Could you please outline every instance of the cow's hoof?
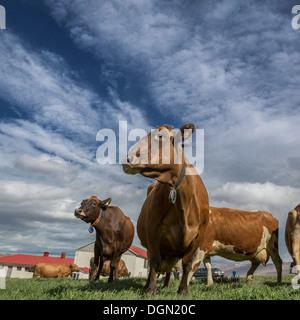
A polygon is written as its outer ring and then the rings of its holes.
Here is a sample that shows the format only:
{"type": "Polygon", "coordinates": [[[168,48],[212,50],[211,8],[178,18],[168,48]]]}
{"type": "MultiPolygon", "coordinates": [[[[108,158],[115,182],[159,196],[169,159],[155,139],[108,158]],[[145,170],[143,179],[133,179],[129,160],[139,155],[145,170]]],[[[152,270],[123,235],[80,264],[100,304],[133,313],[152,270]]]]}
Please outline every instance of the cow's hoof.
{"type": "Polygon", "coordinates": [[[179,294],[183,295],[187,295],[188,293],[188,289],[187,288],[185,289],[179,288],[177,292],[179,294]]]}
{"type": "Polygon", "coordinates": [[[157,289],[156,288],[152,289],[154,288],[147,288],[146,293],[147,291],[147,295],[148,294],[156,295],[157,293],[157,289]]]}

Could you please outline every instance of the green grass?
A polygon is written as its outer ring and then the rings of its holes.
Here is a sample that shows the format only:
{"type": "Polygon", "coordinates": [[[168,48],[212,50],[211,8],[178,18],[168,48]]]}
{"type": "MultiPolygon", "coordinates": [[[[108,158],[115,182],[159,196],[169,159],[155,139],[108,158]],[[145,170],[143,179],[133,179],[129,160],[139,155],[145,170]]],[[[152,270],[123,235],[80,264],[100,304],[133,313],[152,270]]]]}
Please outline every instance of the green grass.
{"type": "Polygon", "coordinates": [[[296,290],[292,288],[291,283],[292,276],[284,276],[282,285],[277,287],[275,277],[264,277],[256,276],[250,285],[246,285],[243,278],[235,282],[228,280],[221,283],[214,283],[214,285],[208,287],[205,283],[195,280],[190,283],[188,295],[184,296],[178,295],[177,291],[179,284],[179,280],[172,279],[171,288],[163,288],[162,280],[158,278],[158,294],[154,296],[145,293],[144,287],[145,279],[137,278],[127,278],[108,284],[107,279],[103,279],[95,283],[91,283],[87,280],[61,279],[45,279],[41,278],[33,279],[6,279],[6,289],[0,291],[0,300],[157,300],[245,300],[300,300],[300,289],[296,290]]]}

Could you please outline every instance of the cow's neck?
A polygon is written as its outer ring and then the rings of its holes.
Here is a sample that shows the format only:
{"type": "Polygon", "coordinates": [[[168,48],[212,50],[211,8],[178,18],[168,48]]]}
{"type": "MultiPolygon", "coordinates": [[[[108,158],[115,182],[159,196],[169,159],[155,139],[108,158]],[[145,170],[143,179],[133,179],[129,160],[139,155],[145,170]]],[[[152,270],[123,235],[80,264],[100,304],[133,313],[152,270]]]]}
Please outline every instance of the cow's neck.
{"type": "Polygon", "coordinates": [[[173,185],[170,190],[169,195],[169,201],[173,204],[175,204],[177,199],[177,190],[185,176],[186,172],[186,170],[187,164],[185,160],[181,170],[179,177],[177,173],[178,178],[176,179],[173,178],[173,185]]]}
{"type": "MultiPolygon", "coordinates": [[[[175,205],[179,208],[178,209],[184,210],[188,208],[191,202],[191,199],[198,194],[204,191],[202,189],[203,185],[201,179],[192,164],[188,163],[187,165],[190,173],[192,172],[194,174],[186,174],[186,172],[180,183],[177,187],[176,191],[177,193],[177,197],[175,205]]],[[[175,178],[175,181],[180,176],[178,171],[178,173],[175,178]]]]}

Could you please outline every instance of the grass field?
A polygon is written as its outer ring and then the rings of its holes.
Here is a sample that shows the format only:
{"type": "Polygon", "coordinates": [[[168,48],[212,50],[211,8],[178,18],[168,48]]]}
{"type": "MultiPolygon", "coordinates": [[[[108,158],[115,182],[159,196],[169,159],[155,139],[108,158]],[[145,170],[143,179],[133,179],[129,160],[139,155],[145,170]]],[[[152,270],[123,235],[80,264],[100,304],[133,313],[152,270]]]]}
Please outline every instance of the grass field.
{"type": "Polygon", "coordinates": [[[87,280],[61,279],[45,279],[41,278],[33,279],[6,279],[6,289],[0,290],[0,300],[300,300],[300,289],[294,290],[291,284],[291,280],[292,276],[284,276],[282,285],[278,288],[274,277],[263,277],[257,276],[250,285],[246,285],[244,279],[242,278],[235,282],[228,280],[221,283],[216,283],[212,286],[208,287],[205,283],[195,280],[190,283],[188,295],[182,296],[177,294],[179,280],[172,279],[172,283],[171,288],[163,288],[161,279],[158,280],[158,294],[154,296],[146,294],[143,287],[145,283],[145,279],[133,278],[120,279],[120,280],[107,285],[107,279],[103,279],[95,283],[91,283],[87,280]]]}

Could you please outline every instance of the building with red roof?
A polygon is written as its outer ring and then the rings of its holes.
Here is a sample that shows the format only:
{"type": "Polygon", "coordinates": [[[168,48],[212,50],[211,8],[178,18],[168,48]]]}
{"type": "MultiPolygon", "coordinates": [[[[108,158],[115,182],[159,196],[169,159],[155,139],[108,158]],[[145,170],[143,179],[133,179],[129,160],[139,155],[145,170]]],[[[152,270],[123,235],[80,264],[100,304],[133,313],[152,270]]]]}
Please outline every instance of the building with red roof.
{"type": "MultiPolygon", "coordinates": [[[[33,268],[36,263],[61,264],[69,265],[74,263],[78,265],[81,271],[80,273],[74,273],[72,277],[81,278],[88,278],[90,263],[90,258],[94,256],[94,242],[93,242],[75,250],[75,259],[71,258],[66,258],[66,253],[61,253],[60,257],[50,256],[49,252],[44,252],[42,256],[25,254],[19,254],[4,256],[0,257],[0,268],[4,267],[6,276],[8,278],[29,278],[33,277],[33,268]]],[[[146,250],[136,246],[132,245],[129,250],[122,255],[122,259],[124,260],[128,270],[132,276],[147,276],[147,271],[148,263],[146,250]]]]}
{"type": "Polygon", "coordinates": [[[0,257],[0,266],[4,267],[6,271],[6,277],[8,278],[12,277],[13,278],[30,278],[33,276],[33,272],[30,272],[36,263],[59,264],[69,265],[74,263],[74,258],[66,258],[66,253],[61,253],[60,257],[49,256],[49,252],[43,252],[45,253],[41,256],[25,254],[19,254],[4,256],[0,257]]]}
{"type": "MultiPolygon", "coordinates": [[[[131,274],[131,276],[136,277],[147,277],[148,271],[148,266],[147,251],[133,244],[122,256],[121,258],[125,263],[128,270],[131,274]]],[[[77,249],[76,248],[74,263],[78,265],[82,271],[83,270],[90,267],[90,260],[94,255],[94,242],[85,245],[77,249]]],[[[77,276],[80,278],[86,278],[89,276],[81,273],[77,276]]]]}

